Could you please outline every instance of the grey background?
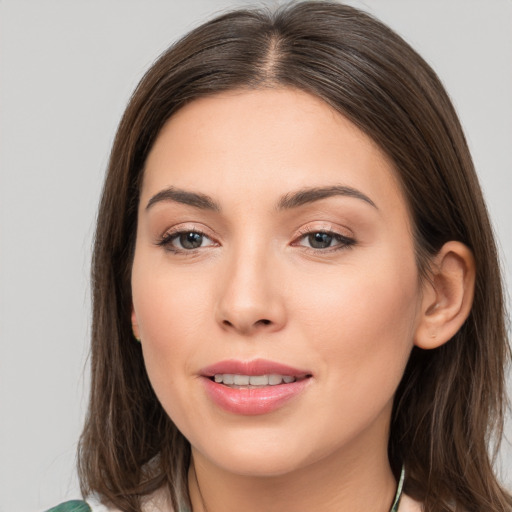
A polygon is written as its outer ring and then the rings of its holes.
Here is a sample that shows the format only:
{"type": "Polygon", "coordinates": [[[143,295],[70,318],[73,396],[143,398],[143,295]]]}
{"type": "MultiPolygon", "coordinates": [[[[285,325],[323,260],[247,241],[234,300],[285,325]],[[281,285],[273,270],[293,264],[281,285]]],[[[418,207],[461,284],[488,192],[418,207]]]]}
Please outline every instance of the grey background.
{"type": "MultiPolygon", "coordinates": [[[[243,1],[84,0],[0,0],[0,445],[0,511],[40,511],[65,499],[79,496],[74,466],[76,444],[84,414],[87,392],[87,343],[90,326],[88,275],[95,213],[102,180],[116,126],[130,94],[146,68],[170,42],[211,15],[229,6],[250,5],[243,1]]],[[[432,64],[444,82],[458,110],[469,141],[501,245],[508,290],[512,289],[512,232],[510,228],[512,179],[512,4],[511,0],[369,0],[349,2],[367,8],[398,31],[432,64]]],[[[501,451],[502,476],[510,488],[512,480],[512,450],[506,442],[501,451]]]]}

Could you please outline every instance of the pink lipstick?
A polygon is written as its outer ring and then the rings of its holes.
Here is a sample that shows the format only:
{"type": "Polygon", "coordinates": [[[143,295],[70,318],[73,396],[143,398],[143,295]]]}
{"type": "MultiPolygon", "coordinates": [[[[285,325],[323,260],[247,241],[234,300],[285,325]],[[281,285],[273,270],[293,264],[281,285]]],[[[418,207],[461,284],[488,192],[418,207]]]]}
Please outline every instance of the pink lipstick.
{"type": "Polygon", "coordinates": [[[217,363],[202,369],[200,373],[206,391],[210,399],[221,408],[232,413],[246,415],[255,415],[269,413],[279,408],[302,392],[309,383],[312,376],[311,372],[266,360],[258,359],[250,361],[244,361],[228,360],[217,363]]]}

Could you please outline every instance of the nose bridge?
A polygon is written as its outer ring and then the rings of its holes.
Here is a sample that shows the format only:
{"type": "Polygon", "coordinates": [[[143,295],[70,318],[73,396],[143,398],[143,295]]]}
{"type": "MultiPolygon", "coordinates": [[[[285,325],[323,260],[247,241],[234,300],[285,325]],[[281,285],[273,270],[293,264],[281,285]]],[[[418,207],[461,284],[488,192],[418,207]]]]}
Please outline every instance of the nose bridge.
{"type": "Polygon", "coordinates": [[[226,259],[218,300],[218,320],[224,328],[234,329],[245,334],[261,329],[274,330],[281,328],[284,321],[284,306],[276,278],[276,266],[275,255],[270,244],[253,239],[247,240],[242,244],[234,246],[226,259]]]}

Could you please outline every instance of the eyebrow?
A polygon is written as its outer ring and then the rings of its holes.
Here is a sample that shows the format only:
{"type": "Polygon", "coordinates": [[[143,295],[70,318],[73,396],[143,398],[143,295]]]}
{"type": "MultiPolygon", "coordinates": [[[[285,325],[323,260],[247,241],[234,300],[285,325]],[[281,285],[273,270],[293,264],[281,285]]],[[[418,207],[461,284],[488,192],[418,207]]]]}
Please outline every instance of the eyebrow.
{"type": "Polygon", "coordinates": [[[354,188],[345,186],[328,186],[326,187],[319,187],[302,189],[296,192],[287,194],[280,199],[277,205],[278,210],[292,209],[313,202],[326,198],[337,196],[352,197],[363,201],[375,208],[378,209],[375,203],[370,198],[360,191],[354,188]]]}
{"type": "Polygon", "coordinates": [[[163,201],[172,201],[188,205],[203,210],[220,211],[221,209],[219,205],[210,197],[201,193],[187,191],[173,187],[169,187],[159,192],[153,196],[151,198],[146,206],[146,211],[156,204],[163,201]]]}
{"type": "MultiPolygon", "coordinates": [[[[323,199],[335,196],[351,197],[361,200],[378,209],[374,202],[367,196],[360,191],[354,188],[345,186],[328,186],[324,187],[305,188],[293,193],[288,193],[281,197],[276,206],[276,210],[286,210],[295,208],[323,199]]],[[[170,201],[188,205],[199,209],[220,212],[221,208],[219,204],[213,200],[210,196],[201,193],[188,191],[173,187],[169,187],[160,191],[151,198],[146,206],[146,211],[159,202],[170,201]]]]}

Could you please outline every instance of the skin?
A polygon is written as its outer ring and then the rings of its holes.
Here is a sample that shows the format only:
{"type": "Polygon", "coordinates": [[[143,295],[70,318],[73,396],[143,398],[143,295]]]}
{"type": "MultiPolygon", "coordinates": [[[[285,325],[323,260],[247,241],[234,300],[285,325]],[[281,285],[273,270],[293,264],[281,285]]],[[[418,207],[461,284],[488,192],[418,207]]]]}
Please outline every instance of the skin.
{"type": "Polygon", "coordinates": [[[415,260],[409,213],[392,165],[383,152],[355,126],[316,97],[290,88],[235,91],[193,101],[172,117],[162,129],[147,159],[142,186],[132,276],[134,334],[141,338],[145,363],[152,385],[166,412],[191,443],[193,462],[188,479],[194,510],[223,511],[343,510],[388,512],[397,486],[386,456],[392,400],[414,343],[432,348],[446,341],[448,319],[456,331],[467,311],[471,256],[454,243],[441,253],[435,269],[449,268],[451,281],[439,271],[432,282],[440,287],[421,284],[415,260]],[[201,382],[200,369],[227,358],[247,361],[261,357],[306,370],[312,375],[302,393],[271,413],[247,417],[222,410],[209,399],[201,382]],[[276,208],[283,199],[300,190],[322,187],[349,187],[369,199],[337,194],[290,208],[276,208]],[[219,208],[208,209],[156,195],[170,188],[207,195],[219,208]],[[185,250],[176,232],[203,232],[200,248],[185,250]],[[310,233],[335,233],[329,248],[312,248],[310,233]],[[449,305],[457,313],[445,314],[449,305]]]}

